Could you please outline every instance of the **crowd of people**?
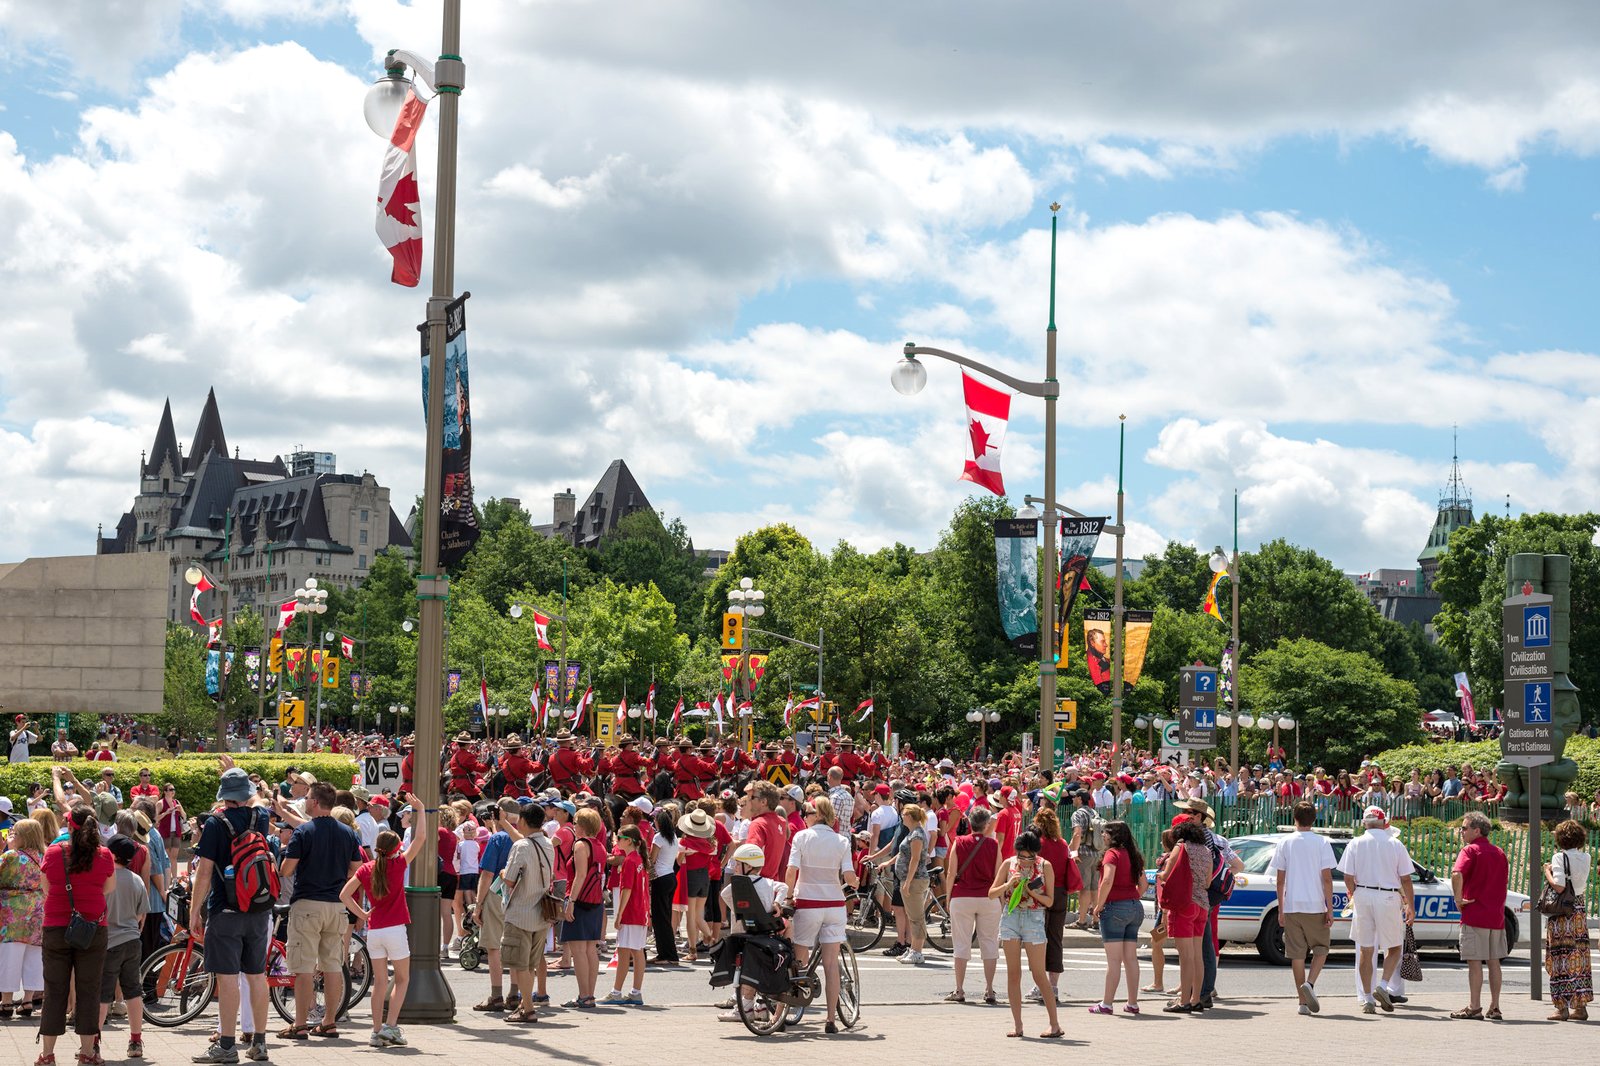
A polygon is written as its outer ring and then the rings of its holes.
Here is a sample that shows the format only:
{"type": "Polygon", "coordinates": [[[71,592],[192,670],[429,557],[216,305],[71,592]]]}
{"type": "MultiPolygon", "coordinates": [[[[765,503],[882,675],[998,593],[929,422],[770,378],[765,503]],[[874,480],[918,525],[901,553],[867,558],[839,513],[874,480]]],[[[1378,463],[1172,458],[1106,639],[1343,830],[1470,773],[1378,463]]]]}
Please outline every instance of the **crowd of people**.
{"type": "MultiPolygon", "coordinates": [[[[1411,912],[1411,859],[1389,820],[1402,809],[1490,795],[1495,786],[1473,766],[1392,783],[1370,763],[1353,773],[1293,772],[1276,752],[1265,766],[1167,766],[1141,750],[1085,752],[1054,773],[1015,752],[994,760],[925,759],[835,737],[818,751],[786,739],[754,750],[675,736],[645,742],[625,735],[604,749],[563,733],[527,742],[515,734],[488,744],[462,733],[437,753],[441,790],[436,829],[441,944],[448,958],[473,934],[487,956],[487,994],[472,1008],[515,1026],[537,1025],[557,974],[571,973],[570,1011],[645,1003],[647,974],[712,958],[744,929],[731,904],[735,886],[747,886],[784,925],[800,963],[820,951],[830,1033],[837,1031],[841,944],[859,892],[882,892],[896,932],[886,954],[913,968],[925,963],[927,898],[943,898],[952,924],[954,986],[942,999],[965,1004],[974,949],[981,965],[983,1003],[1006,1001],[1018,1037],[1030,1004],[1044,1008],[1043,1038],[1059,1038],[1065,928],[1098,929],[1107,967],[1095,1013],[1139,1015],[1154,994],[1167,1014],[1205,1014],[1217,999],[1217,913],[1241,862],[1217,827],[1216,810],[1265,797],[1297,825],[1271,860],[1300,1014],[1323,1010],[1317,982],[1328,954],[1336,878],[1349,894],[1357,956],[1357,1010],[1388,1013],[1404,1003],[1404,963],[1411,912]],[[1351,810],[1364,828],[1338,861],[1317,826],[1331,810],[1351,810]],[[1161,817],[1160,854],[1143,854],[1131,825],[1161,817]],[[1155,924],[1146,929],[1146,869],[1154,869],[1155,924]],[[600,987],[606,956],[614,960],[609,991],[600,987]],[[1167,948],[1176,952],[1176,979],[1167,983],[1167,948]],[[1139,948],[1152,947],[1147,984],[1139,948]],[[995,987],[1002,953],[1007,987],[995,987]]],[[[44,1066],[71,1022],[80,1066],[103,1063],[106,1019],[127,1017],[127,1057],[143,1055],[139,962],[172,936],[203,936],[205,969],[217,975],[217,1031],[194,1061],[226,1064],[267,1059],[266,957],[276,901],[288,905],[283,938],[295,985],[295,1021],[275,1033],[280,1043],[340,1037],[340,1019],[317,1012],[317,1001],[338,1003],[350,931],[362,929],[373,966],[368,1042],[379,1049],[406,1045],[397,1017],[409,980],[412,927],[405,888],[424,841],[413,783],[427,768],[405,739],[385,743],[403,757],[403,783],[393,796],[292,768],[270,781],[220,756],[216,799],[207,811],[185,811],[173,785],[138,767],[131,787],[110,759],[94,781],[80,780],[63,761],[51,763],[50,786],[0,800],[0,1021],[38,1016],[44,1066]],[[187,884],[190,913],[172,922],[167,890],[187,884]]],[[[1476,811],[1460,819],[1461,848],[1453,873],[1471,996],[1452,1018],[1499,1018],[1508,864],[1476,811]]],[[[1545,872],[1554,892],[1570,886],[1571,911],[1548,922],[1545,947],[1555,1019],[1585,1020],[1593,991],[1583,899],[1591,866],[1584,827],[1568,820],[1555,829],[1559,851],[1545,872]]],[[[739,1005],[730,997],[718,1017],[737,1022],[739,1005]]],[[[23,750],[42,741],[25,721],[23,750]]]]}

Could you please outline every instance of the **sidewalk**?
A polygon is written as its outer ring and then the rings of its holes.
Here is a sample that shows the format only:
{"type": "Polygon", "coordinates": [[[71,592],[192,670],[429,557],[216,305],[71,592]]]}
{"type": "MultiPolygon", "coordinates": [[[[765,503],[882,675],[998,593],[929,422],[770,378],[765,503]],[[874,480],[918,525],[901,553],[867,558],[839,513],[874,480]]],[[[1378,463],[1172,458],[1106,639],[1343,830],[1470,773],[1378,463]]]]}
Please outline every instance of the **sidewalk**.
{"type": "MultiPolygon", "coordinates": [[[[386,1059],[531,1062],[553,1055],[572,1062],[598,1066],[647,1056],[651,1063],[699,1066],[726,1056],[765,1055],[782,1051],[854,1056],[875,1051],[905,1062],[922,1055],[945,1061],[1020,1051],[1032,1055],[1053,1043],[1102,1049],[1124,1061],[1172,1055],[1177,1048],[1223,1035],[1232,1047],[1254,1048],[1265,1062],[1292,1044],[1294,1057],[1315,1060],[1346,1054],[1353,1048],[1424,1049],[1428,1059],[1533,1056],[1546,1062],[1559,1055],[1586,1062],[1600,1024],[1547,1023],[1548,1004],[1521,999],[1502,1002],[1508,1020],[1500,1023],[1451,1021],[1447,1014],[1460,1003],[1440,997],[1415,996],[1392,1015],[1356,1015],[1352,998],[1326,1001],[1322,1015],[1301,1018],[1288,998],[1230,1001],[1203,1016],[1163,1015],[1156,1003],[1140,1018],[1088,1016],[1086,1000],[1060,1007],[1065,1039],[1053,1042],[1030,1039],[1046,1028],[1044,1008],[1034,1005],[1023,1012],[1029,1040],[1015,1044],[1004,1039],[1011,1017],[1005,1005],[868,1006],[856,1030],[830,1037],[823,1033],[821,1015],[809,1011],[797,1030],[769,1038],[755,1038],[739,1024],[718,1023],[710,1009],[681,1007],[601,1008],[586,1012],[555,1010],[535,1025],[514,1027],[461,1005],[455,1026],[408,1026],[409,1047],[384,1050],[368,1048],[365,1004],[358,1025],[346,1018],[341,1039],[290,1043],[268,1039],[272,1061],[284,1066],[343,1066],[386,1059]]],[[[146,1061],[176,1066],[203,1049],[209,1025],[177,1030],[145,1029],[146,1061]]],[[[24,1066],[36,1057],[35,1021],[0,1023],[0,1061],[24,1066]]],[[[125,1028],[108,1030],[104,1051],[108,1062],[118,1060],[127,1040],[125,1028]]],[[[58,1045],[58,1062],[71,1065],[76,1040],[69,1033],[58,1045]]]]}

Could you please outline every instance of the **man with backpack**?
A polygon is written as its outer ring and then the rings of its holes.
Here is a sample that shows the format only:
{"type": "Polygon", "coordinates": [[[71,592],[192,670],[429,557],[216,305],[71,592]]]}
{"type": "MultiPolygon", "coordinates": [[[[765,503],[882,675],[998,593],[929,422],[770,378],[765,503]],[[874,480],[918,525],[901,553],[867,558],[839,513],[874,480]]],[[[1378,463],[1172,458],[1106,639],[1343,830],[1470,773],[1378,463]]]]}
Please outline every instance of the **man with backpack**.
{"type": "Polygon", "coordinates": [[[363,860],[357,835],[332,816],[337,791],[327,781],[311,785],[305,801],[308,820],[296,827],[285,852],[281,868],[282,876],[295,878],[288,920],[287,963],[294,976],[296,1022],[278,1033],[284,1039],[305,1040],[310,1034],[337,1037],[337,1006],[344,1001],[344,935],[348,922],[340,894],[346,882],[357,873],[363,860]],[[315,976],[319,971],[323,976],[324,1002],[331,1006],[322,1021],[314,1028],[306,1023],[315,993],[315,976]]]}
{"type": "Polygon", "coordinates": [[[268,998],[265,969],[272,906],[277,897],[278,882],[264,834],[269,823],[268,811],[249,805],[257,792],[246,771],[232,766],[230,757],[222,756],[223,770],[217,794],[222,809],[205,821],[195,852],[196,862],[191,881],[196,886],[209,885],[208,891],[193,891],[189,928],[194,935],[204,931],[204,962],[206,971],[217,976],[216,991],[219,1007],[218,1040],[191,1061],[199,1063],[234,1064],[239,1061],[236,1036],[240,1005],[239,975],[244,974],[251,1001],[251,1015],[258,1023],[245,1057],[257,1062],[267,1060],[266,1038],[259,1021],[267,1016],[268,998]]]}

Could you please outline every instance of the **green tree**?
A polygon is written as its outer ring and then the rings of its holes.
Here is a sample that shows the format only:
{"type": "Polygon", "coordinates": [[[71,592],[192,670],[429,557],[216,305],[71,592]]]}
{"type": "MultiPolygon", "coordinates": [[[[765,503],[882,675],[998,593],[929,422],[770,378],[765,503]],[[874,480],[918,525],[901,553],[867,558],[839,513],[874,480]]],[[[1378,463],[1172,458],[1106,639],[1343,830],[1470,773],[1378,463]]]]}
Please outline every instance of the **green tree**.
{"type": "Polygon", "coordinates": [[[1293,545],[1280,538],[1241,556],[1240,633],[1246,654],[1275,647],[1280,641],[1307,638],[1344,650],[1374,653],[1378,651],[1377,624],[1381,619],[1365,595],[1335,567],[1312,550],[1293,545]]]}
{"type": "Polygon", "coordinates": [[[641,585],[653,582],[672,605],[685,633],[696,624],[702,613],[705,587],[704,565],[696,554],[686,529],[679,518],[665,524],[655,511],[641,510],[625,516],[603,540],[597,553],[596,566],[601,574],[620,584],[641,585]]]}
{"type": "Polygon", "coordinates": [[[677,676],[689,652],[689,638],[678,631],[674,608],[654,585],[625,586],[604,578],[568,603],[572,629],[570,657],[583,660],[588,675],[584,683],[593,685],[598,699],[608,703],[616,702],[626,692],[630,700],[643,699],[653,676],[659,681],[677,676]]]}
{"type": "Polygon", "coordinates": [[[1147,554],[1144,558],[1144,569],[1138,578],[1125,583],[1125,601],[1131,609],[1154,609],[1162,605],[1180,613],[1201,610],[1212,575],[1209,565],[1209,553],[1202,554],[1197,548],[1170,540],[1161,555],[1147,554]]]}
{"type": "Polygon", "coordinates": [[[508,524],[531,525],[531,517],[518,501],[490,497],[484,502],[479,510],[479,524],[481,532],[485,535],[496,532],[508,524]]]}
{"type": "MultiPolygon", "coordinates": [[[[1501,603],[1506,594],[1505,571],[1508,559],[1517,553],[1566,554],[1572,559],[1571,610],[1571,678],[1581,691],[1594,694],[1600,684],[1600,551],[1594,543],[1600,528],[1600,513],[1568,515],[1543,513],[1523,515],[1511,520],[1488,516],[1453,533],[1436,576],[1435,587],[1443,600],[1437,623],[1441,643],[1455,661],[1466,664],[1480,708],[1502,704],[1501,603]]],[[[1584,722],[1600,720],[1593,698],[1584,699],[1584,722]]]]}
{"type": "MultiPolygon", "coordinates": [[[[1337,649],[1311,639],[1297,637],[1255,656],[1240,673],[1246,708],[1258,716],[1292,717],[1297,724],[1302,763],[1354,768],[1367,755],[1421,740],[1421,710],[1413,684],[1391,678],[1371,655],[1337,649]]],[[[1270,734],[1252,729],[1243,735],[1248,758],[1259,762],[1270,734]]],[[[1293,751],[1295,739],[1291,734],[1282,746],[1293,751]]]]}
{"type": "Polygon", "coordinates": [[[210,736],[215,729],[215,704],[206,693],[204,651],[203,641],[186,625],[169,623],[166,632],[164,659],[164,692],[162,712],[158,720],[158,729],[163,733],[176,731],[185,736],[210,736]]]}
{"type": "Polygon", "coordinates": [[[560,593],[565,581],[569,594],[592,583],[594,576],[589,565],[589,556],[559,537],[545,537],[525,522],[508,521],[493,532],[484,534],[466,560],[458,584],[478,594],[493,608],[503,612],[508,609],[515,592],[533,588],[542,593],[560,593]]]}

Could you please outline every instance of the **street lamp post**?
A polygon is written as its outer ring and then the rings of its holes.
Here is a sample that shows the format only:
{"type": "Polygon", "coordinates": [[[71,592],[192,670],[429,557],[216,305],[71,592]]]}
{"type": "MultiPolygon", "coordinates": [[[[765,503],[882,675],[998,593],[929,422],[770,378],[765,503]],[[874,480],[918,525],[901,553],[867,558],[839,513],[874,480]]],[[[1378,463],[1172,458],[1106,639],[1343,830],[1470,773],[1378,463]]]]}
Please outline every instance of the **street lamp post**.
{"type": "MultiPolygon", "coordinates": [[[[760,618],[765,614],[764,604],[765,594],[763,590],[754,588],[754,580],[744,576],[738,583],[738,587],[730,590],[728,594],[728,612],[742,617],[743,623],[760,618]]],[[[739,651],[740,671],[744,684],[744,700],[753,703],[752,682],[749,669],[749,654],[746,625],[741,622],[739,651]]],[[[745,732],[745,722],[735,721],[736,731],[742,740],[745,732]]],[[[748,720],[750,729],[753,730],[753,712],[748,720]]],[[[736,679],[734,688],[737,692],[738,683],[736,679]]]]}
{"type": "MultiPolygon", "coordinates": [[[[442,678],[444,666],[444,607],[449,583],[440,566],[440,530],[442,491],[446,310],[454,295],[454,250],[457,153],[460,95],[465,83],[465,66],[460,56],[461,0],[443,0],[442,44],[436,64],[408,51],[390,52],[385,76],[369,91],[365,106],[367,122],[381,137],[390,137],[409,88],[405,76],[407,66],[438,92],[440,113],[432,292],[427,304],[428,356],[428,391],[421,569],[417,579],[421,636],[418,652],[415,750],[429,767],[442,748],[442,702],[440,690],[430,679],[442,678]]],[[[439,779],[435,772],[417,774],[415,794],[423,809],[417,827],[423,839],[407,890],[411,916],[412,975],[401,1017],[406,1023],[442,1023],[454,1020],[455,999],[441,971],[437,842],[439,779]]]]}
{"type": "Polygon", "coordinates": [[[1234,507],[1235,511],[1234,544],[1231,560],[1218,545],[1210,556],[1209,565],[1213,574],[1227,573],[1230,581],[1232,602],[1231,619],[1231,643],[1232,651],[1230,677],[1230,689],[1232,694],[1233,722],[1230,728],[1230,769],[1237,774],[1239,759],[1239,717],[1237,713],[1241,700],[1241,693],[1239,685],[1239,665],[1242,658],[1242,650],[1239,637],[1239,565],[1237,511],[1237,494],[1235,494],[1234,507]]]}
{"type": "Polygon", "coordinates": [[[986,737],[988,725],[999,722],[1000,716],[998,712],[988,708],[977,708],[967,713],[966,720],[980,726],[980,737],[979,752],[980,758],[987,756],[987,741],[986,737]]]}
{"type": "Polygon", "coordinates": [[[1052,203],[1049,320],[1047,327],[1045,379],[1041,382],[1028,382],[959,354],[905,342],[902,359],[891,374],[891,384],[902,396],[919,393],[926,383],[926,370],[916,359],[921,354],[948,360],[996,379],[1020,393],[1044,399],[1045,405],[1044,507],[1047,518],[1044,531],[1045,592],[1039,640],[1040,706],[1038,729],[1040,766],[1045,766],[1050,758],[1054,726],[1053,715],[1056,692],[1056,601],[1055,588],[1057,571],[1055,514],[1056,508],[1056,403],[1060,390],[1056,375],[1055,273],[1058,203],[1052,203]]]}
{"type": "MultiPolygon", "coordinates": [[[[306,642],[305,653],[302,659],[302,675],[309,687],[311,673],[311,646],[315,619],[327,611],[328,591],[319,587],[316,577],[308,577],[303,585],[294,591],[294,615],[306,617],[306,642]]],[[[295,749],[302,752],[307,749],[303,722],[300,735],[295,749]]],[[[282,725],[280,720],[276,749],[282,751],[281,735],[282,725]]],[[[318,690],[319,705],[318,714],[320,727],[320,686],[318,690]]],[[[306,689],[306,698],[310,697],[309,688],[306,689]]]]}

